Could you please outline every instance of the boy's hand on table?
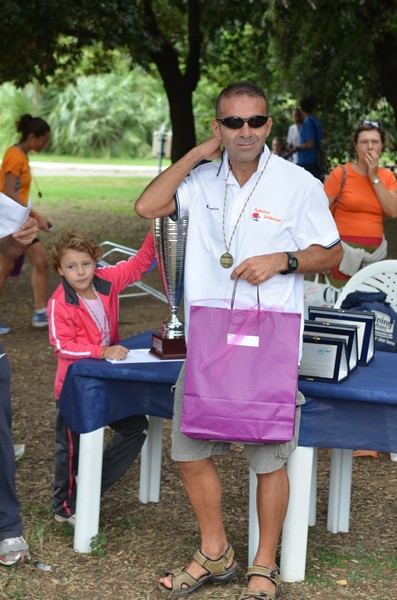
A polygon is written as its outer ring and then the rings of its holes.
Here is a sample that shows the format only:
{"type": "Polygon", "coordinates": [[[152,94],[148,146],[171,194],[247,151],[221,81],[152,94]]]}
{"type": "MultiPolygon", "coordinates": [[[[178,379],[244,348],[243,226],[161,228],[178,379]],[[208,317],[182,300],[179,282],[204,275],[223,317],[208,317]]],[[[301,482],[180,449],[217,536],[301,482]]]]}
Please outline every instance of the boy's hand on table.
{"type": "Polygon", "coordinates": [[[120,345],[115,345],[113,346],[106,347],[106,348],[103,354],[103,358],[114,360],[123,360],[127,357],[128,351],[128,349],[120,345]]]}

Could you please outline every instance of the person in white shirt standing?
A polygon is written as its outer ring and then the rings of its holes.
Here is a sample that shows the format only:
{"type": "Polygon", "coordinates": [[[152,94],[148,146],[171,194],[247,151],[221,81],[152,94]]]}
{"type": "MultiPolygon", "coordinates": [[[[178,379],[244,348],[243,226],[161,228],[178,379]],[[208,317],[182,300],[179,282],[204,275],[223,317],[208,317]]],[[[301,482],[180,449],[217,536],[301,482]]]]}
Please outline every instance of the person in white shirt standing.
{"type": "Polygon", "coordinates": [[[298,154],[296,151],[294,152],[291,151],[298,146],[300,142],[300,129],[303,122],[303,116],[299,108],[294,108],[292,111],[293,124],[289,126],[287,137],[287,145],[288,149],[291,154],[286,158],[296,164],[298,163],[298,154]]]}
{"type": "MultiPolygon", "coordinates": [[[[136,213],[148,219],[170,215],[177,219],[189,216],[185,264],[185,318],[187,331],[191,302],[206,299],[231,297],[235,278],[240,277],[239,299],[251,307],[256,304],[257,285],[267,305],[282,305],[286,311],[303,313],[303,274],[325,271],[341,261],[342,253],[338,233],[328,208],[328,203],[321,184],[306,171],[270,152],[265,143],[272,126],[264,92],[253,83],[234,83],[221,92],[216,103],[216,117],[212,123],[213,136],[193,149],[149,184],[136,203],[136,213]]],[[[200,527],[201,547],[186,568],[168,571],[159,583],[159,591],[176,596],[185,595],[208,583],[224,583],[237,575],[239,569],[224,528],[221,507],[221,482],[211,456],[230,452],[230,444],[189,438],[180,432],[185,369],[182,368],[175,391],[171,457],[178,463],[187,493],[200,527]]],[[[296,432],[292,441],[284,444],[245,445],[245,454],[258,479],[257,507],[260,535],[259,543],[253,565],[247,571],[248,583],[238,600],[275,599],[280,583],[280,576],[276,561],[276,548],[288,505],[289,491],[286,460],[296,447],[299,428],[300,405],[305,399],[297,391],[296,432]]]]}

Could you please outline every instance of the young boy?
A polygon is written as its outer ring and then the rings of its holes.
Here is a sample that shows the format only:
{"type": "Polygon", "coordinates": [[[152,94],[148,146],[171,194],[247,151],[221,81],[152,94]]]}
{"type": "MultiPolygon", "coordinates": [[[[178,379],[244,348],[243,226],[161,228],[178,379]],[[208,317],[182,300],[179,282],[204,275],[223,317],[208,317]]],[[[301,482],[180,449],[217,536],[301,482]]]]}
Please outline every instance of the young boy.
{"type": "MultiPolygon", "coordinates": [[[[152,234],[148,234],[141,248],[135,256],[114,266],[98,268],[97,263],[103,251],[88,234],[75,231],[69,231],[64,233],[51,252],[52,267],[62,276],[62,281],[48,302],[49,332],[50,343],[54,345],[58,361],[55,382],[55,396],[58,401],[68,366],[81,358],[109,359],[123,360],[129,351],[119,344],[118,320],[119,314],[118,293],[132,283],[139,280],[152,264],[155,257],[155,249],[152,234]]],[[[78,465],[79,435],[69,429],[57,407],[56,415],[55,465],[53,507],[55,520],[75,526],[76,478],[78,465]]],[[[102,494],[124,474],[135,460],[146,438],[148,423],[145,416],[131,416],[109,424],[115,433],[104,451],[101,490],[102,494]]]]}

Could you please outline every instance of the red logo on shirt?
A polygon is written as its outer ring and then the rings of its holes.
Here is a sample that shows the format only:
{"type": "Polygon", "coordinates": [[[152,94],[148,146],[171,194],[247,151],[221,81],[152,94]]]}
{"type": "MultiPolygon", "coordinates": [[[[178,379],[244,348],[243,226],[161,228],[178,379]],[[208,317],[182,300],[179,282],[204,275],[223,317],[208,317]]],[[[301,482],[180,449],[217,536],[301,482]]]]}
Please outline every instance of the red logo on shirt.
{"type": "Polygon", "coordinates": [[[269,220],[274,222],[281,223],[282,221],[281,217],[273,216],[270,211],[266,209],[256,208],[252,211],[251,215],[251,219],[258,222],[259,221],[269,220]]]}

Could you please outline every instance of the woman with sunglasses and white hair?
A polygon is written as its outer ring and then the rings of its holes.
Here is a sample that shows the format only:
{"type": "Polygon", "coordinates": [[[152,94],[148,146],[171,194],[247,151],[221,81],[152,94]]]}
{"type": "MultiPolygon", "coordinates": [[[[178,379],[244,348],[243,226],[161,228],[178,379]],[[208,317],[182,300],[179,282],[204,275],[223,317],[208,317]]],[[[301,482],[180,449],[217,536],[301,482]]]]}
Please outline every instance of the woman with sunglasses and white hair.
{"type": "Polygon", "coordinates": [[[385,145],[385,131],[378,121],[362,120],[355,131],[353,141],[356,158],[351,162],[334,168],[325,182],[324,187],[342,242],[344,254],[341,264],[333,269],[328,278],[337,287],[342,287],[353,274],[366,265],[387,258],[387,243],[384,236],[384,217],[397,218],[397,181],[393,173],[388,169],[379,167],[379,160],[385,145]]]}

